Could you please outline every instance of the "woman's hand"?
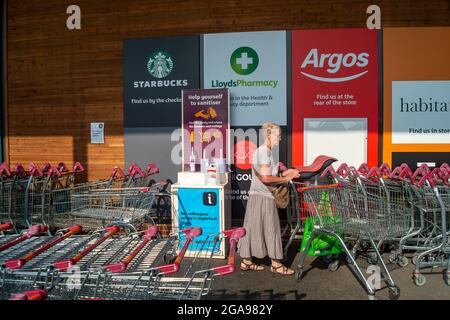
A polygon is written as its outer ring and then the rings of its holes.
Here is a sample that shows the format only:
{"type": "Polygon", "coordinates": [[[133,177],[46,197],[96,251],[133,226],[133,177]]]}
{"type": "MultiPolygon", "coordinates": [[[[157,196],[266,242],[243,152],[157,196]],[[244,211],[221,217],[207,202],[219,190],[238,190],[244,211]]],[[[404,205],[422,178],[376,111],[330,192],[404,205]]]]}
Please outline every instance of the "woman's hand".
{"type": "Polygon", "coordinates": [[[300,176],[300,174],[298,170],[294,169],[289,169],[282,173],[286,179],[286,183],[287,182],[296,178],[299,178],[300,176]]]}
{"type": "Polygon", "coordinates": [[[288,169],[284,171],[283,170],[282,175],[284,177],[288,175],[288,174],[292,174],[294,172],[298,170],[295,169],[288,169]]]}

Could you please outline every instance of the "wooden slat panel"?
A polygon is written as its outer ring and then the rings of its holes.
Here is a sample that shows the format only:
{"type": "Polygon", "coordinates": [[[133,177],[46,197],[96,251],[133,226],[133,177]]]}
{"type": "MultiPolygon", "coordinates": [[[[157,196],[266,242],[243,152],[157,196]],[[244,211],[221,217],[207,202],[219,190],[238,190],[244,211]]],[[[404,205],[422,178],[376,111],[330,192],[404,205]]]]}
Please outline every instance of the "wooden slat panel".
{"type": "MultiPolygon", "coordinates": [[[[82,31],[68,31],[65,26],[67,17],[66,8],[73,2],[68,0],[8,0],[8,142],[10,163],[50,160],[81,161],[86,164],[89,180],[103,178],[109,175],[112,165],[124,164],[122,68],[122,44],[124,39],[171,35],[196,34],[220,32],[297,29],[302,28],[366,27],[366,8],[374,1],[346,0],[326,0],[322,1],[300,0],[251,0],[243,1],[233,0],[215,1],[193,0],[178,1],[174,0],[79,0],[75,2],[82,8],[82,31]],[[89,125],[91,121],[105,122],[106,145],[101,146],[89,146],[89,125]]],[[[383,26],[449,26],[449,0],[426,1],[422,0],[387,0],[376,2],[381,7],[383,26]]]]}

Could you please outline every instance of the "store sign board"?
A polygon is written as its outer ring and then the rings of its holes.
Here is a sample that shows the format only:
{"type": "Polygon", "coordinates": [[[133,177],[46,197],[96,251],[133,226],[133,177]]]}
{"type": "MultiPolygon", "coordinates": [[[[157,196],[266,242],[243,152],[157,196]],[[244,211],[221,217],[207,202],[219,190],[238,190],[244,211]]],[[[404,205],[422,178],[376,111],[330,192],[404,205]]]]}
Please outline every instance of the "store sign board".
{"type": "Polygon", "coordinates": [[[269,32],[251,32],[216,34],[209,34],[204,36],[203,48],[204,58],[203,62],[204,78],[204,88],[229,88],[231,96],[231,126],[256,126],[269,121],[282,125],[287,123],[286,35],[286,31],[271,31],[269,32]]]}
{"type": "Polygon", "coordinates": [[[450,139],[450,81],[392,81],[392,143],[397,144],[442,144],[449,143],[450,139]]]}
{"type": "MultiPolygon", "coordinates": [[[[304,165],[304,118],[368,118],[368,161],[374,165],[378,160],[378,76],[379,72],[378,31],[363,29],[331,29],[329,30],[300,30],[292,32],[292,89],[293,117],[292,121],[293,129],[293,165],[304,165]]],[[[331,142],[333,138],[333,132],[329,132],[331,142]]]]}

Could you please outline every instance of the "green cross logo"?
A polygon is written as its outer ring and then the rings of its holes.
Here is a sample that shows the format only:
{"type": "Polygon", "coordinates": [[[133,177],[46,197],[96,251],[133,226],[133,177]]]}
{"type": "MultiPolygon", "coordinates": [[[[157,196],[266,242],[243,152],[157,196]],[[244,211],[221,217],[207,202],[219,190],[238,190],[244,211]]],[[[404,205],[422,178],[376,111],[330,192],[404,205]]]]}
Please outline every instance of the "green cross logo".
{"type": "Polygon", "coordinates": [[[241,47],[236,49],[231,56],[230,63],[233,70],[237,73],[241,75],[248,75],[254,72],[257,68],[259,63],[259,59],[258,55],[255,50],[249,47],[241,47]]]}

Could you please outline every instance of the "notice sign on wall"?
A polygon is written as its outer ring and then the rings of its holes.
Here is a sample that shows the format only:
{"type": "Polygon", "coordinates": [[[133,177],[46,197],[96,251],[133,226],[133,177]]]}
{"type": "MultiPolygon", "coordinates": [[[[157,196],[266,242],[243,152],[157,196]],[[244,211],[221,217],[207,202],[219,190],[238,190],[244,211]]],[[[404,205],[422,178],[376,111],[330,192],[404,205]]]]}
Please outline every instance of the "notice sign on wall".
{"type": "Polygon", "coordinates": [[[392,81],[392,143],[401,144],[440,144],[449,143],[450,139],[450,81],[392,81]]]}
{"type": "Polygon", "coordinates": [[[104,142],[104,123],[91,123],[91,143],[94,144],[103,144],[104,142]]]}
{"type": "Polygon", "coordinates": [[[204,88],[229,88],[231,96],[230,104],[231,108],[231,126],[256,126],[268,121],[276,122],[280,125],[286,125],[287,106],[286,89],[286,31],[274,31],[272,32],[253,32],[216,34],[204,35],[204,88]]]}
{"type": "Polygon", "coordinates": [[[209,159],[222,157],[222,159],[228,159],[227,163],[229,163],[229,95],[228,89],[193,89],[189,90],[183,90],[182,98],[183,132],[183,150],[184,166],[185,170],[189,170],[189,158],[193,147],[196,157],[196,162],[198,165],[204,153],[209,159]]]}

